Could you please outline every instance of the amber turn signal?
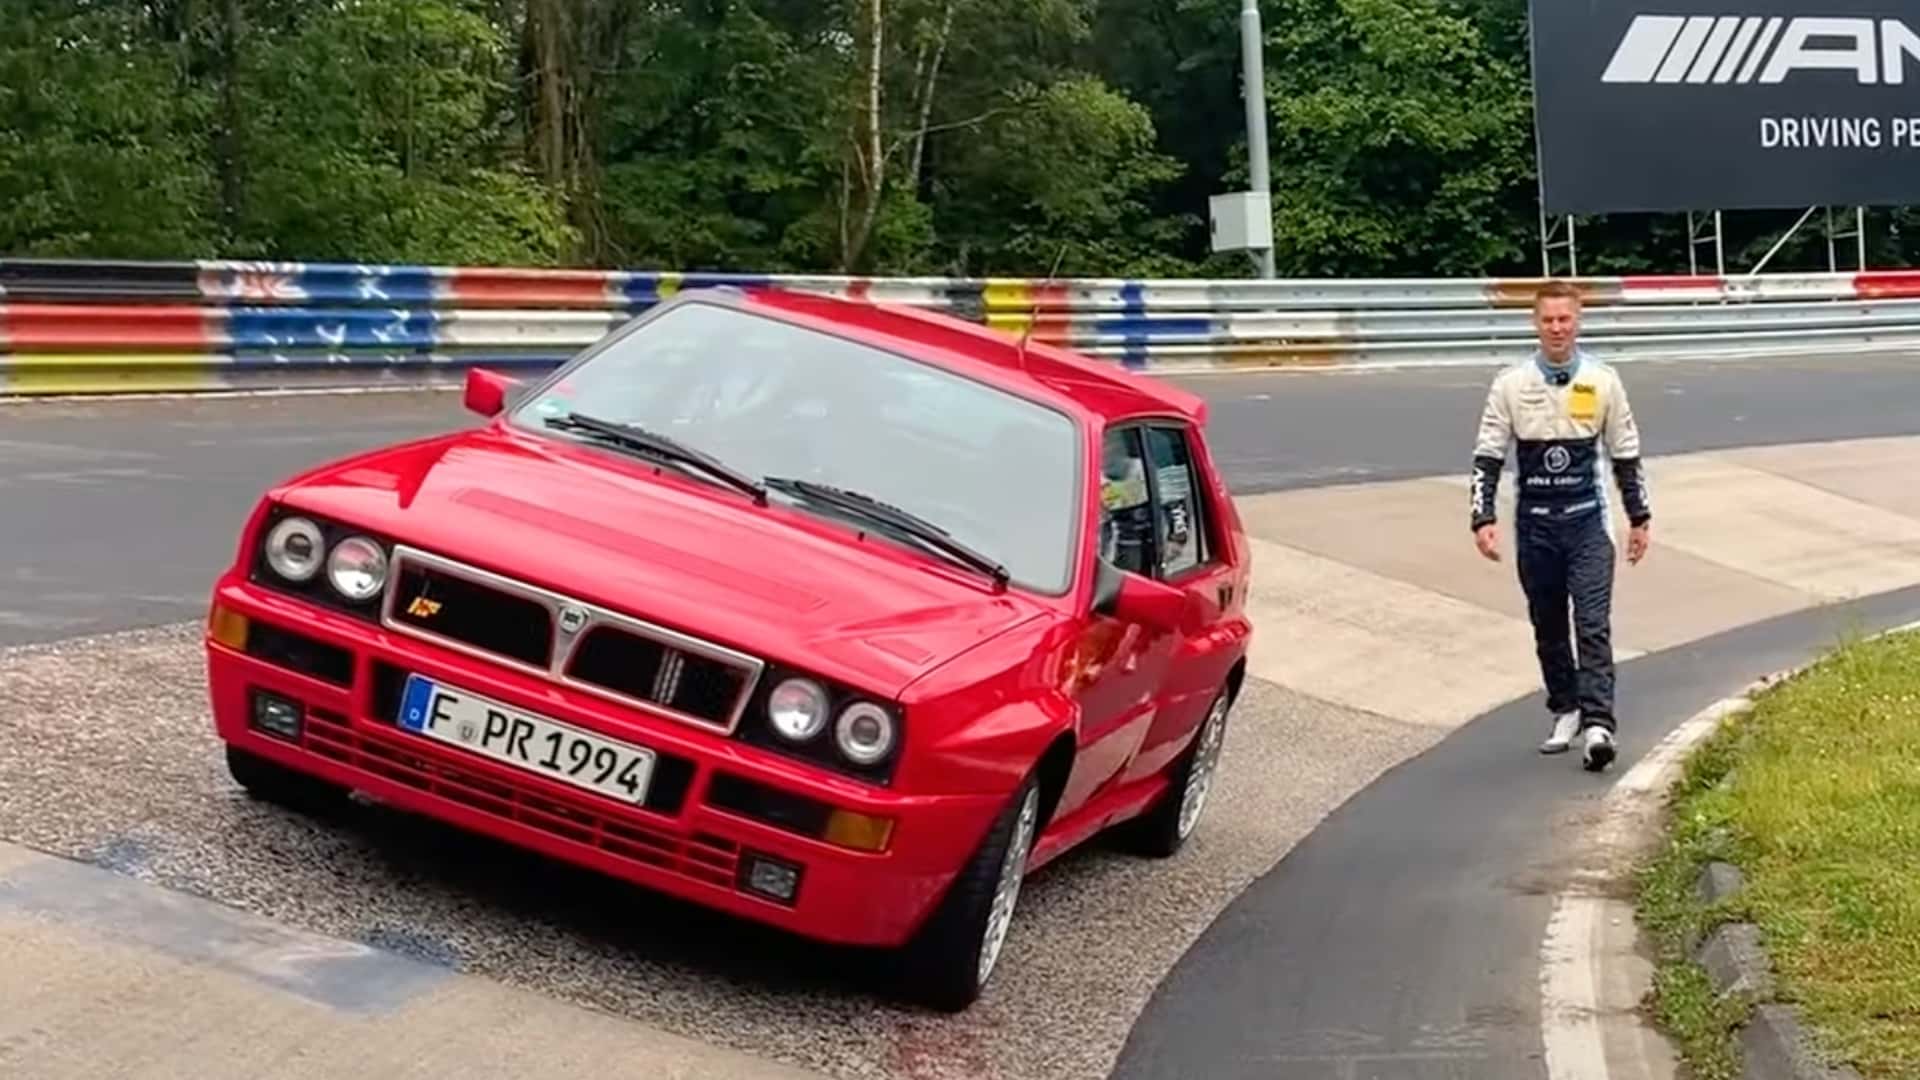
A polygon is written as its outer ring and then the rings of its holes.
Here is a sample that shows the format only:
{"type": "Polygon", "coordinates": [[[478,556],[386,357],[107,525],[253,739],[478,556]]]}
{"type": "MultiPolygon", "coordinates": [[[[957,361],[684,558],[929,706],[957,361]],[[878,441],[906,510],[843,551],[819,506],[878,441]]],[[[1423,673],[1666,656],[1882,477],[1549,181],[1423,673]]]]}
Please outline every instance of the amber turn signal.
{"type": "Polygon", "coordinates": [[[221,644],[236,650],[244,650],[247,642],[249,625],[245,616],[221,605],[214,605],[209,621],[211,638],[221,644]]]}
{"type": "Polygon", "coordinates": [[[876,852],[886,850],[894,823],[892,818],[877,817],[837,808],[829,817],[825,837],[828,842],[851,849],[876,852]]]}

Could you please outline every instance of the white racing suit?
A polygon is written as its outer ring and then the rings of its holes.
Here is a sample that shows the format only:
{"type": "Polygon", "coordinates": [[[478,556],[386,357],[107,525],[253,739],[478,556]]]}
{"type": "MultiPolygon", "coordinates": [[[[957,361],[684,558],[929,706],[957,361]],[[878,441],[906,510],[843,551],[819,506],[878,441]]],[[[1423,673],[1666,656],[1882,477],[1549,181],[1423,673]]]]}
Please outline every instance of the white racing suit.
{"type": "Polygon", "coordinates": [[[1612,368],[1579,349],[1565,366],[1555,366],[1540,355],[1501,371],[1489,389],[1474,451],[1471,484],[1471,522],[1474,529],[1497,521],[1496,502],[1500,477],[1510,445],[1516,452],[1517,477],[1515,547],[1519,579],[1525,593],[1550,711],[1557,715],[1581,711],[1581,725],[1616,730],[1610,614],[1616,550],[1607,494],[1609,471],[1618,487],[1627,519],[1636,526],[1651,519],[1649,499],[1641,467],[1639,436],[1624,386],[1612,368]],[[1569,600],[1579,663],[1569,639],[1569,600]]]}

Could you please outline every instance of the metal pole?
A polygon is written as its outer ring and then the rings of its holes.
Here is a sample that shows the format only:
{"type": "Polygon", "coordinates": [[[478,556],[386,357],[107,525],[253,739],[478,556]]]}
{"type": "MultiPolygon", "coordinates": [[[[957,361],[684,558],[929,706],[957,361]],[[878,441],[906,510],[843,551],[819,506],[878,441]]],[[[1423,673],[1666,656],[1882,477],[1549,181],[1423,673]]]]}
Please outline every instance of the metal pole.
{"type": "MultiPolygon", "coordinates": [[[[1242,0],[1240,22],[1243,68],[1243,94],[1245,105],[1251,191],[1270,195],[1270,186],[1263,64],[1263,38],[1257,0],[1242,0]]],[[[1275,258],[1271,247],[1257,252],[1261,277],[1270,279],[1275,277],[1275,258]]]]}

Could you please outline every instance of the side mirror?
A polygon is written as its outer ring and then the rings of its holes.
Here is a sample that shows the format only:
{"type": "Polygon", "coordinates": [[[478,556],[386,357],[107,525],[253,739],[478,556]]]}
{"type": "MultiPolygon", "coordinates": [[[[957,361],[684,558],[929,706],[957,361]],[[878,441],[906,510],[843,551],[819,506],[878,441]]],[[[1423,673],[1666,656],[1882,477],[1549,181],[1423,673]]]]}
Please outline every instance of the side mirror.
{"type": "Polygon", "coordinates": [[[1128,573],[1101,558],[1096,564],[1096,583],[1093,604],[1094,613],[1141,624],[1158,631],[1177,632],[1185,625],[1188,612],[1188,596],[1183,591],[1139,575],[1128,573]]]}
{"type": "Polygon", "coordinates": [[[500,373],[479,368],[469,368],[466,374],[463,402],[467,409],[482,416],[493,417],[503,411],[510,391],[518,385],[518,381],[500,373]]]}

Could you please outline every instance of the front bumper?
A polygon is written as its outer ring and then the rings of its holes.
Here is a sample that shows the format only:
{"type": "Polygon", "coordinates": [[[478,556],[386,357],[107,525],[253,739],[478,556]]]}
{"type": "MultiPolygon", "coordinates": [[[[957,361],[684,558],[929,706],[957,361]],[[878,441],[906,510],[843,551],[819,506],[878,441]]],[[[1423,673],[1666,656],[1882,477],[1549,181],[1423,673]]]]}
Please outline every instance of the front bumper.
{"type": "Polygon", "coordinates": [[[228,578],[216,588],[205,648],[216,733],[227,742],[292,769],[358,789],[392,805],[701,904],[837,944],[894,946],[910,937],[976,847],[1001,805],[991,796],[913,797],[836,778],[776,754],[629,709],[228,578]],[[412,672],[611,738],[646,747],[659,755],[644,807],[622,802],[407,731],[396,723],[402,686],[412,672]],[[255,697],[263,692],[291,705],[299,731],[280,734],[255,724],[255,697]],[[791,898],[759,892],[772,877],[791,882],[791,898]]]}

